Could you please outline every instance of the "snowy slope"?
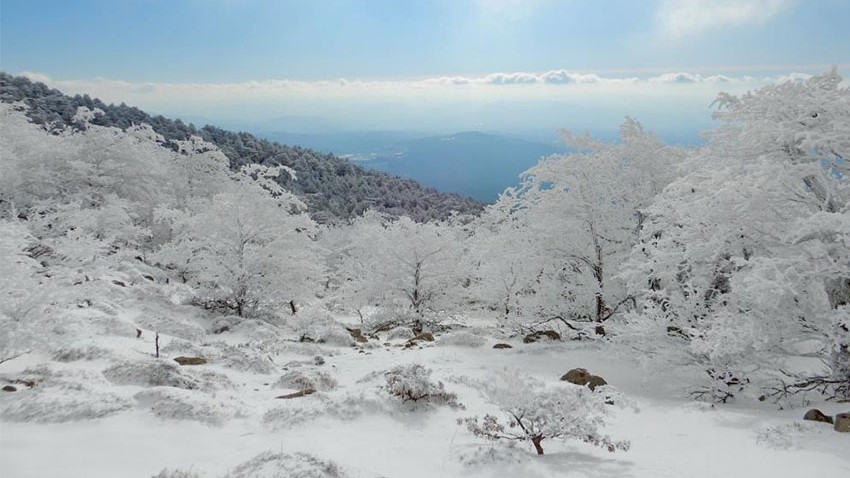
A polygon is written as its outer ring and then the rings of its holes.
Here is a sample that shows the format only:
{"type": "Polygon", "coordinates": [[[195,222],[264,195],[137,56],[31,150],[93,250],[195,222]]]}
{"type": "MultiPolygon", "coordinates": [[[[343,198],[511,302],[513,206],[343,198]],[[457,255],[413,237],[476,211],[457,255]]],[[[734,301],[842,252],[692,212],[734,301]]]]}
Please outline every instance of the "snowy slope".
{"type": "MultiPolygon", "coordinates": [[[[444,334],[431,343],[404,349],[402,339],[352,346],[299,343],[286,336],[286,329],[252,323],[237,325],[220,335],[202,332],[212,322],[188,309],[174,308],[170,321],[174,335],[162,333],[163,357],[154,359],[152,334],[92,334],[62,348],[65,354],[31,353],[0,365],[3,378],[41,378],[37,387],[0,395],[2,414],[0,438],[0,471],[6,477],[151,477],[166,468],[209,478],[247,472],[238,467],[262,452],[285,453],[286,468],[261,460],[243,476],[376,476],[399,477],[470,476],[798,477],[803,476],[840,477],[849,472],[848,438],[825,425],[799,421],[802,410],[779,411],[767,404],[709,405],[676,397],[682,388],[675,373],[652,376],[594,343],[513,344],[514,349],[494,350],[495,337],[478,347],[440,344],[464,341],[444,334]],[[547,455],[537,457],[529,444],[511,448],[482,442],[456,423],[458,418],[497,412],[480,391],[480,383],[505,367],[556,384],[561,374],[577,365],[593,370],[634,401],[634,407],[616,408],[607,431],[631,441],[631,450],[613,454],[576,442],[547,442],[547,455]],[[381,391],[380,372],[405,363],[424,363],[467,408],[436,406],[414,408],[399,403],[381,391]],[[290,379],[296,370],[320,390],[313,395],[287,400],[273,398],[297,389],[290,379]],[[207,365],[170,367],[172,357],[195,354],[211,359],[207,365]],[[299,451],[310,454],[331,467],[297,466],[299,451]]],[[[137,304],[110,315],[112,324],[137,324],[141,318],[137,304]]],[[[827,414],[842,411],[842,405],[819,404],[827,414]]]]}

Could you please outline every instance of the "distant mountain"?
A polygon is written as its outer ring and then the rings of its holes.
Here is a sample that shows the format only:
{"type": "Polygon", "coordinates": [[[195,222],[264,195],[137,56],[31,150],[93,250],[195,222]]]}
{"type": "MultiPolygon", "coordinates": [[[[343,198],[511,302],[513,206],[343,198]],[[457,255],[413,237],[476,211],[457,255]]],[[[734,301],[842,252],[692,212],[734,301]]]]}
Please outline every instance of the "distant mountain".
{"type": "Polygon", "coordinates": [[[493,133],[465,132],[450,135],[430,136],[414,132],[350,132],[327,134],[257,133],[262,136],[278,141],[286,142],[346,156],[369,168],[412,179],[443,191],[469,196],[484,202],[494,202],[505,188],[518,184],[520,174],[537,163],[541,157],[566,152],[566,148],[563,144],[536,142],[493,133]]]}
{"type": "Polygon", "coordinates": [[[215,144],[230,158],[233,169],[251,163],[289,166],[297,172],[297,181],[284,174],[278,180],[283,186],[304,200],[314,218],[322,223],[350,218],[370,208],[394,215],[406,215],[417,221],[446,218],[453,211],[470,214],[478,213],[484,206],[479,201],[425,187],[412,180],[395,177],[383,172],[368,170],[341,157],[295,146],[289,147],[242,132],[238,133],[207,125],[202,128],[160,116],[152,116],[137,108],[124,105],[106,104],[87,95],[70,97],[41,83],[0,72],[0,101],[7,102],[23,101],[29,106],[28,115],[33,122],[49,129],[59,129],[75,126],[72,119],[78,106],[104,110],[92,123],[125,129],[133,124],[146,123],[169,141],[182,140],[195,135],[215,144]]]}

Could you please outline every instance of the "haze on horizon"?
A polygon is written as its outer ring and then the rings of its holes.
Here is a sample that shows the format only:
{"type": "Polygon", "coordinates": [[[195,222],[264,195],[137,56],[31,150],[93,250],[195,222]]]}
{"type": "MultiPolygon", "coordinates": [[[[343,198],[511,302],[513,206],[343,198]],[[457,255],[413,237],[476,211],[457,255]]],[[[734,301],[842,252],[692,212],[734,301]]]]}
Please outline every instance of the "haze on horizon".
{"type": "Polygon", "coordinates": [[[274,125],[274,118],[289,118],[305,132],[408,130],[442,133],[471,130],[533,135],[561,129],[613,131],[625,116],[634,116],[661,135],[692,137],[710,125],[710,104],[720,90],[739,94],[778,79],[804,77],[836,66],[845,77],[850,69],[850,0],[680,0],[628,1],[483,0],[418,2],[330,0],[321,2],[244,0],[95,1],[4,0],[0,7],[0,70],[40,80],[69,94],[86,93],[109,102],[123,102],[157,113],[198,122],[274,125]]]}

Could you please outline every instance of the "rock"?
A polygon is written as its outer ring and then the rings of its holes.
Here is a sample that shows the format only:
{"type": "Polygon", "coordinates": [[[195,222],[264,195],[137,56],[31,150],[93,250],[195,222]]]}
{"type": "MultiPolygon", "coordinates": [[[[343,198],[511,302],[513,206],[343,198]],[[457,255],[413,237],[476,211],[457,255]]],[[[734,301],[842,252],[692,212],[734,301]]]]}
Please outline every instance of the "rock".
{"type": "Polygon", "coordinates": [[[833,424],[833,418],[826,415],[817,409],[809,409],[804,415],[803,420],[813,421],[826,423],[833,424]]]}
{"type": "Polygon", "coordinates": [[[590,375],[587,385],[591,390],[595,390],[597,386],[602,386],[607,385],[607,381],[603,378],[599,376],[595,375],[590,375]]]}
{"type": "Polygon", "coordinates": [[[313,360],[313,363],[316,365],[320,366],[325,364],[325,359],[321,356],[315,356],[313,360]]]}
{"type": "Polygon", "coordinates": [[[607,381],[600,376],[591,374],[585,368],[577,368],[569,371],[560,378],[560,380],[569,382],[577,385],[586,386],[593,390],[600,386],[607,385],[607,381]]]}
{"type": "Polygon", "coordinates": [[[365,343],[369,341],[362,333],[361,329],[357,328],[351,328],[353,329],[346,328],[346,329],[353,340],[360,343],[365,343]]]}
{"type": "Polygon", "coordinates": [[[16,392],[17,390],[17,388],[11,385],[7,385],[2,388],[2,391],[9,392],[16,392]]]}
{"type": "Polygon", "coordinates": [[[290,399],[297,398],[313,394],[316,391],[313,389],[305,389],[299,391],[288,394],[275,397],[277,399],[290,399]]]}
{"type": "Polygon", "coordinates": [[[432,333],[428,332],[422,332],[414,337],[412,340],[416,341],[417,340],[424,341],[433,342],[435,339],[432,333]]]}
{"type": "Polygon", "coordinates": [[[143,274],[142,277],[147,280],[153,282],[155,281],[154,277],[148,274],[143,274]]]}
{"type": "Polygon", "coordinates": [[[587,385],[590,379],[591,375],[586,369],[582,368],[576,368],[569,371],[560,378],[561,381],[566,381],[578,385],[587,385]]]}
{"type": "Polygon", "coordinates": [[[850,433],[850,412],[843,413],[835,414],[834,425],[834,429],[839,432],[850,433]]]}
{"type": "Polygon", "coordinates": [[[498,343],[493,346],[494,349],[508,349],[512,348],[512,346],[508,344],[504,343],[498,343]]]}
{"type": "Polygon", "coordinates": [[[122,281],[118,280],[112,280],[112,283],[118,286],[122,287],[126,287],[126,283],[122,281]]]}
{"type": "Polygon", "coordinates": [[[206,364],[207,360],[203,358],[199,357],[186,357],[182,356],[174,359],[178,364],[183,365],[199,365],[206,364]]]}
{"type": "Polygon", "coordinates": [[[433,334],[429,332],[423,332],[418,334],[414,337],[408,340],[404,347],[410,347],[414,346],[418,342],[426,341],[428,342],[432,342],[435,340],[433,334]]]}
{"type": "Polygon", "coordinates": [[[532,333],[524,337],[523,342],[527,344],[536,342],[544,338],[551,340],[561,340],[561,336],[558,332],[551,330],[545,330],[532,333]]]}

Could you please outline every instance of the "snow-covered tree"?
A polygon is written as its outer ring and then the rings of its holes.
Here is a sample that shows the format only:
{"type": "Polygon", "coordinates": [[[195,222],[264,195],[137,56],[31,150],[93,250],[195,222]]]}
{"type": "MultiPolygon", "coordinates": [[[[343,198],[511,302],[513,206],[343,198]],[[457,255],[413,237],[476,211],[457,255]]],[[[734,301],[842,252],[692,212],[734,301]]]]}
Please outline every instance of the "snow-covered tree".
{"type": "Polygon", "coordinates": [[[248,170],[239,181],[233,181],[227,190],[208,198],[196,198],[191,200],[184,211],[164,211],[161,219],[168,223],[173,239],[156,253],[157,260],[177,269],[187,283],[196,289],[196,301],[207,307],[229,309],[240,315],[264,310],[273,310],[293,300],[308,299],[314,292],[323,272],[315,243],[316,225],[304,212],[304,205],[297,198],[282,190],[269,191],[263,187],[262,176],[253,178],[247,177],[248,170]]]}
{"type": "Polygon", "coordinates": [[[627,119],[621,128],[621,144],[602,143],[587,136],[577,137],[566,134],[567,142],[580,151],[573,154],[545,158],[522,175],[522,185],[505,191],[497,204],[485,211],[485,220],[491,233],[480,235],[487,245],[488,256],[480,260],[479,278],[500,289],[501,303],[510,311],[510,301],[525,298],[532,315],[557,316],[570,321],[604,322],[630,297],[616,277],[617,266],[634,244],[643,221],[642,210],[661,189],[675,177],[682,152],[675,148],[666,147],[635,120],[627,119]],[[500,240],[492,240],[494,233],[500,240]]]}
{"type": "Polygon", "coordinates": [[[513,440],[531,443],[539,455],[544,454],[542,442],[549,439],[573,439],[604,448],[610,452],[630,449],[629,441],[617,441],[602,433],[601,428],[609,411],[604,394],[592,391],[586,387],[568,384],[557,387],[549,387],[535,379],[521,376],[519,372],[501,371],[485,386],[487,395],[500,409],[504,417],[488,414],[482,418],[474,417],[459,420],[476,436],[491,440],[513,440]]]}
{"type": "Polygon", "coordinates": [[[717,101],[720,126],[710,134],[710,143],[698,151],[688,165],[693,171],[667,187],[648,210],[639,245],[634,250],[626,273],[631,289],[641,295],[641,312],[630,315],[629,321],[643,353],[673,357],[701,365],[712,380],[705,392],[725,401],[749,380],[779,375],[783,382],[822,384],[829,393],[850,394],[846,316],[850,295],[850,191],[846,158],[850,152],[850,89],[840,86],[841,78],[833,71],[807,80],[771,85],[740,97],[722,94],[717,101]],[[815,361],[800,369],[800,359],[815,361]]]}
{"type": "Polygon", "coordinates": [[[459,296],[459,243],[456,230],[442,223],[416,223],[406,217],[394,220],[371,210],[342,229],[345,235],[335,238],[336,246],[332,253],[332,269],[336,270],[343,303],[356,310],[365,305],[393,306],[397,305],[407,308],[420,317],[428,311],[437,311],[452,307],[459,296]]]}

